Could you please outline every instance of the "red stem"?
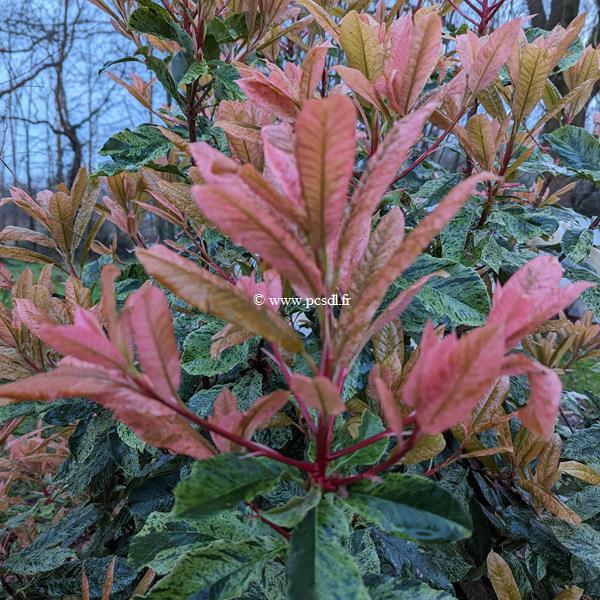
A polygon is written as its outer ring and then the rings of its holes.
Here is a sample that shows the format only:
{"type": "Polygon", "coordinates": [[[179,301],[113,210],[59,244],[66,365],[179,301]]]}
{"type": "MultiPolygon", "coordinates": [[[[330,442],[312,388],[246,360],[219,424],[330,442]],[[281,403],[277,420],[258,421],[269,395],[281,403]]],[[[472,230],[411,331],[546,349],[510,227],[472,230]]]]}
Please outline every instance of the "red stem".
{"type": "Polygon", "coordinates": [[[243,438],[215,424],[203,419],[180,405],[168,403],[161,398],[141,380],[138,383],[158,401],[178,414],[209,432],[219,435],[230,441],[251,451],[258,454],[289,465],[311,473],[315,472],[315,465],[313,464],[287,457],[272,449],[243,438]]]}
{"type": "Polygon", "coordinates": [[[454,127],[462,117],[466,109],[466,107],[461,110],[461,111],[439,138],[410,165],[399,174],[394,181],[393,185],[399,181],[419,165],[438,148],[441,143],[451,132],[454,127]]]}
{"type": "Polygon", "coordinates": [[[268,519],[262,516],[261,512],[254,502],[251,502],[247,504],[253,511],[259,520],[266,524],[275,531],[281,535],[287,540],[289,541],[291,537],[290,532],[277,525],[268,519]]]}
{"type": "Polygon", "coordinates": [[[379,433],[363,440],[355,444],[342,449],[338,451],[332,453],[328,455],[328,460],[334,460],[346,455],[352,453],[372,444],[382,439],[389,437],[394,434],[391,432],[386,430],[379,433]]]}
{"type": "Polygon", "coordinates": [[[465,4],[467,4],[475,13],[481,17],[482,15],[482,13],[480,9],[474,4],[469,0],[464,0],[465,4]]]}
{"type": "MultiPolygon", "coordinates": [[[[288,367],[282,358],[278,347],[272,344],[272,353],[263,348],[262,350],[278,367],[282,373],[289,387],[291,387],[292,374],[288,367]]],[[[295,394],[295,395],[301,415],[313,434],[316,434],[317,428],[304,401],[300,396],[295,394]]]]}
{"type": "Polygon", "coordinates": [[[459,14],[465,19],[474,25],[479,27],[480,24],[478,23],[472,18],[467,15],[460,9],[458,7],[456,4],[454,4],[453,0],[448,0],[449,4],[453,7],[455,11],[459,14]]]}
{"type": "Polygon", "coordinates": [[[337,486],[342,486],[351,484],[364,479],[372,478],[386,470],[403,458],[415,445],[421,437],[419,428],[416,425],[407,441],[403,444],[394,452],[390,456],[387,460],[380,464],[374,466],[362,473],[344,478],[331,478],[331,483],[337,486]]]}
{"type": "Polygon", "coordinates": [[[322,414],[320,418],[319,427],[317,434],[316,445],[317,443],[316,470],[319,478],[326,478],[327,467],[328,463],[328,452],[330,432],[334,417],[332,417],[322,414]]]}

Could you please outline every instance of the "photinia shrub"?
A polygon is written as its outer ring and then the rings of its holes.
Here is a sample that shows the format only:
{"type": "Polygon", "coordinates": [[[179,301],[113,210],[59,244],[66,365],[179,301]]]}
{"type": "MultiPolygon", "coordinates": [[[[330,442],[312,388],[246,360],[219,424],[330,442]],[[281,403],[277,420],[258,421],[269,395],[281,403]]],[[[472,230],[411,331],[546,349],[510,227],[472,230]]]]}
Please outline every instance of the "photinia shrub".
{"type": "Polygon", "coordinates": [[[529,27],[527,18],[502,21],[506,2],[479,0],[401,11],[404,3],[277,1],[219,2],[91,0],[137,48],[118,62],[142,62],[153,79],[111,77],[164,122],[118,133],[100,151],[109,158],[91,176],[83,169],[72,186],[31,195],[15,187],[4,201],[23,209],[45,232],[7,226],[0,234],[0,257],[44,265],[38,275],[24,268],[16,280],[4,264],[0,273],[7,300],[0,308],[0,417],[11,452],[0,482],[5,492],[3,591],[15,598],[290,599],[477,598],[578,598],[600,594],[598,368],[600,355],[598,218],[587,220],[557,202],[573,185],[549,192],[555,174],[600,181],[598,138],[572,123],[586,105],[600,76],[599,53],[579,40],[585,16],[549,32],[529,27]],[[96,238],[106,220],[127,239],[134,255],[96,238]],[[143,230],[148,216],[167,222],[174,235],[154,243],[143,230]],[[162,86],[168,102],[158,111],[151,104],[150,88],[162,86]],[[41,449],[49,477],[28,467],[41,449]],[[461,157],[450,169],[445,149],[461,157]],[[42,245],[44,253],[13,242],[42,245]]]}

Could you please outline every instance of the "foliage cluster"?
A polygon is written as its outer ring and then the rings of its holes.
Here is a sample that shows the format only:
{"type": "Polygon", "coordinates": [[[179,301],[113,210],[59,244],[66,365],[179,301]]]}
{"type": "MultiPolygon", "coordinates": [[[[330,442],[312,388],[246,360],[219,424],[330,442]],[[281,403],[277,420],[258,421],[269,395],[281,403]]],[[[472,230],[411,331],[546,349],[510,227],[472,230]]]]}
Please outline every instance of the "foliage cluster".
{"type": "Polygon", "coordinates": [[[0,310],[0,437],[6,448],[0,463],[2,594],[17,599],[338,599],[591,598],[600,596],[600,324],[600,254],[594,234],[598,223],[559,205],[560,197],[581,178],[600,183],[600,140],[574,123],[600,78],[599,53],[579,40],[586,15],[550,32],[528,27],[526,18],[499,23],[504,1],[467,0],[411,9],[408,3],[263,0],[91,0],[136,49],[118,62],[143,62],[151,79],[112,77],[147,109],[152,92],[162,88],[168,101],[154,116],[163,122],[120,132],[105,143],[97,173],[80,172],[73,185],[32,195],[16,187],[1,204],[15,204],[37,222],[38,229],[7,227],[0,232],[0,287],[5,291],[0,310]],[[128,238],[135,253],[120,256],[116,242],[104,245],[95,238],[106,221],[128,238]],[[142,224],[148,217],[167,221],[174,235],[157,243],[144,238],[142,224]],[[345,305],[278,302],[283,298],[335,298],[347,294],[345,305]],[[441,148],[460,156],[457,169],[438,161],[441,148]],[[549,192],[554,177],[569,178],[567,185],[549,192]],[[32,264],[14,276],[14,260],[32,264]]]}

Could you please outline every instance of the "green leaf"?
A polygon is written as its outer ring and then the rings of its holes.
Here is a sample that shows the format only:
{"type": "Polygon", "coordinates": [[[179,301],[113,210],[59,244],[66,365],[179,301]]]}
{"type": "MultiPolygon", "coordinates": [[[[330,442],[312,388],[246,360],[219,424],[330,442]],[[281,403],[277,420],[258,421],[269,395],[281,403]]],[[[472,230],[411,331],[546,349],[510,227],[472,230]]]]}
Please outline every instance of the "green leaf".
{"type": "Polygon", "coordinates": [[[131,540],[129,551],[129,559],[138,569],[147,566],[155,570],[160,575],[168,574],[182,554],[193,547],[197,548],[218,540],[242,541],[260,534],[265,525],[253,517],[243,519],[241,513],[226,511],[203,519],[183,520],[171,513],[154,512],[150,514],[143,527],[131,540]]]}
{"type": "Polygon", "coordinates": [[[371,534],[376,545],[384,573],[388,573],[410,579],[418,579],[432,587],[452,591],[452,582],[461,581],[470,570],[470,566],[464,561],[456,548],[457,544],[435,544],[421,545],[385,532],[379,529],[373,528],[371,534]],[[392,565],[393,569],[386,569],[384,565],[392,565]]]}
{"type": "Polygon", "coordinates": [[[120,439],[128,446],[141,452],[147,449],[148,447],[128,426],[121,422],[117,422],[117,433],[120,439]]]}
{"type": "Polygon", "coordinates": [[[400,291],[407,288],[421,277],[437,271],[444,271],[449,277],[436,277],[429,281],[418,294],[409,307],[403,314],[403,325],[407,331],[421,331],[425,321],[430,318],[437,324],[445,322],[454,327],[461,325],[475,326],[482,325],[490,308],[490,301],[485,284],[474,269],[446,259],[423,255],[393,284],[391,291],[386,298],[394,296],[400,291]]]}
{"type": "Polygon", "coordinates": [[[94,505],[88,504],[74,509],[56,525],[41,533],[34,542],[21,551],[12,553],[10,558],[3,562],[3,567],[17,574],[24,575],[33,575],[53,570],[63,564],[68,560],[76,557],[75,552],[68,547],[84,534],[87,528],[97,522],[101,515],[101,511],[94,505]]]}
{"type": "Polygon", "coordinates": [[[179,83],[184,84],[189,84],[203,76],[207,75],[209,71],[207,63],[204,61],[192,63],[180,79],[179,83]]]}
{"type": "Polygon", "coordinates": [[[566,503],[569,508],[574,511],[585,521],[593,518],[600,514],[600,487],[591,485],[578,492],[568,499],[566,503]]]}
{"type": "MultiPolygon", "coordinates": [[[[340,432],[336,437],[333,444],[333,450],[337,451],[354,444],[361,440],[368,438],[379,433],[385,429],[381,418],[369,410],[365,410],[363,413],[356,438],[352,438],[349,431],[346,422],[342,424],[340,432]]],[[[351,454],[346,455],[336,460],[332,465],[335,470],[350,469],[359,465],[370,465],[378,462],[385,452],[388,445],[388,439],[382,439],[351,454]]]]}
{"type": "Polygon", "coordinates": [[[535,258],[536,254],[528,251],[511,251],[499,244],[492,235],[487,240],[481,252],[481,261],[486,265],[490,266],[494,272],[498,274],[502,269],[506,269],[511,272],[522,266],[531,259],[535,258]]]}
{"type": "Polygon", "coordinates": [[[306,495],[293,497],[285,504],[265,512],[263,514],[268,520],[282,527],[289,528],[293,528],[305,518],[307,514],[319,504],[322,495],[321,490],[318,486],[314,486],[309,489],[306,495]]]}
{"type": "Polygon", "coordinates": [[[4,406],[0,406],[0,424],[8,420],[19,417],[33,415],[38,416],[42,415],[53,407],[47,402],[20,402],[13,404],[8,404],[4,406]]]}
{"type": "Polygon", "coordinates": [[[426,542],[453,541],[470,536],[472,526],[470,517],[464,510],[461,504],[452,494],[428,479],[419,476],[396,473],[386,475],[383,483],[361,482],[348,488],[349,496],[345,501],[368,521],[393,534],[415,540],[426,542]]]}
{"type": "Polygon", "coordinates": [[[584,394],[589,394],[600,395],[600,361],[593,359],[584,359],[578,361],[571,367],[562,374],[561,378],[563,382],[564,389],[584,394]]]}
{"type": "Polygon", "coordinates": [[[155,35],[160,38],[178,42],[181,46],[192,55],[194,50],[192,39],[183,29],[179,24],[175,22],[170,14],[167,10],[150,0],[141,0],[139,2],[142,6],[133,12],[128,23],[129,27],[137,32],[155,35]]]}
{"type": "Polygon", "coordinates": [[[464,262],[465,258],[464,253],[468,235],[472,224],[481,211],[481,202],[471,199],[459,212],[444,228],[440,234],[442,246],[442,257],[459,262],[464,262]]]}
{"type": "Polygon", "coordinates": [[[417,580],[389,577],[391,576],[381,575],[366,579],[369,586],[369,593],[371,600],[456,600],[454,596],[443,590],[436,590],[417,580]]]}
{"type": "Polygon", "coordinates": [[[539,237],[546,238],[554,233],[558,229],[559,223],[557,219],[542,209],[532,210],[526,207],[511,205],[505,205],[493,210],[488,219],[488,226],[495,226],[503,236],[508,239],[513,238],[519,243],[525,243],[534,238],[539,237]]]}
{"type": "Polygon", "coordinates": [[[562,454],[562,458],[589,463],[600,462],[600,424],[596,424],[589,428],[575,431],[566,441],[563,447],[562,454]]]}
{"type": "Polygon", "coordinates": [[[210,20],[207,25],[206,33],[214,38],[218,44],[225,43],[230,43],[246,37],[248,34],[245,17],[242,13],[233,14],[224,19],[220,17],[216,17],[210,20]]]}
{"type": "Polygon", "coordinates": [[[285,548],[283,538],[262,537],[240,541],[219,540],[203,547],[194,548],[185,553],[175,565],[172,571],[154,587],[145,597],[149,600],[185,600],[200,592],[206,592],[203,597],[224,600],[237,600],[242,597],[249,585],[259,579],[266,564],[274,560],[285,548]]]}
{"type": "Polygon", "coordinates": [[[273,488],[281,476],[288,471],[288,467],[268,459],[253,457],[241,457],[235,454],[226,454],[194,463],[190,476],[179,484],[175,491],[175,514],[182,517],[199,518],[235,507],[244,500],[250,500],[260,493],[268,491],[273,488]]]}
{"type": "Polygon", "coordinates": [[[109,68],[113,65],[128,62],[136,62],[140,63],[142,61],[134,56],[127,56],[105,62],[99,70],[97,75],[100,75],[109,68]]]}
{"type": "MultiPolygon", "coordinates": [[[[576,38],[569,47],[565,55],[561,59],[554,71],[556,73],[562,72],[575,64],[579,59],[583,53],[584,47],[582,40],[580,38],[576,38]]],[[[545,38],[549,35],[549,31],[537,27],[533,27],[525,30],[526,37],[528,42],[532,42],[537,38],[541,36],[545,38]]]]}
{"type": "Polygon", "coordinates": [[[423,206],[427,207],[432,206],[440,202],[446,194],[464,178],[461,174],[442,174],[440,177],[428,179],[411,197],[420,204],[424,202],[423,206]]]}
{"type": "MultiPolygon", "coordinates": [[[[571,569],[576,583],[597,582],[600,577],[600,533],[591,526],[585,523],[578,526],[554,519],[549,524],[559,543],[572,554],[571,569]]],[[[590,585],[589,592],[593,593],[590,585]]]]}
{"type": "Polygon", "coordinates": [[[358,565],[360,572],[363,577],[369,574],[378,574],[381,570],[381,562],[378,555],[376,546],[372,536],[370,529],[359,529],[352,532],[350,538],[350,550],[358,565]]]}
{"type": "Polygon", "coordinates": [[[217,101],[226,100],[241,100],[245,99],[243,92],[235,82],[239,77],[239,73],[234,65],[217,60],[209,60],[209,65],[211,73],[215,79],[213,86],[213,90],[217,101]]]}
{"type": "Polygon", "coordinates": [[[249,346],[248,342],[225,349],[218,359],[211,357],[210,350],[212,343],[212,337],[224,327],[221,323],[216,321],[207,323],[197,330],[190,333],[184,341],[181,359],[181,366],[188,374],[210,376],[225,373],[237,366],[245,363],[247,359],[249,346]]]}
{"type": "Polygon", "coordinates": [[[564,275],[572,281],[588,281],[597,285],[582,292],[581,298],[586,306],[596,315],[600,315],[600,276],[596,271],[581,264],[576,265],[571,261],[567,259],[563,260],[564,275]]]}
{"type": "Polygon", "coordinates": [[[133,171],[146,164],[166,155],[172,146],[171,142],[164,137],[156,127],[143,124],[134,131],[126,129],[112,136],[103,146],[98,153],[103,156],[109,156],[113,162],[100,164],[96,175],[112,176],[123,171],[133,171]]]}
{"type": "Polygon", "coordinates": [[[570,125],[565,125],[544,136],[546,142],[555,154],[560,158],[563,165],[582,178],[588,179],[596,183],[600,183],[600,143],[597,138],[583,128],[570,125]]]}
{"type": "Polygon", "coordinates": [[[148,55],[145,59],[145,63],[150,70],[154,72],[157,78],[166,91],[179,105],[183,109],[184,105],[179,94],[176,83],[168,69],[166,62],[163,60],[154,56],[148,55]]]}
{"type": "Polygon", "coordinates": [[[307,514],[303,521],[294,529],[288,553],[288,600],[368,600],[369,596],[363,584],[358,566],[346,547],[349,535],[349,527],[345,513],[334,504],[331,498],[327,498],[307,514]]]}
{"type": "Polygon", "coordinates": [[[577,228],[572,229],[567,229],[564,234],[561,243],[562,252],[574,263],[579,263],[587,258],[593,245],[593,233],[590,229],[577,228]]]}

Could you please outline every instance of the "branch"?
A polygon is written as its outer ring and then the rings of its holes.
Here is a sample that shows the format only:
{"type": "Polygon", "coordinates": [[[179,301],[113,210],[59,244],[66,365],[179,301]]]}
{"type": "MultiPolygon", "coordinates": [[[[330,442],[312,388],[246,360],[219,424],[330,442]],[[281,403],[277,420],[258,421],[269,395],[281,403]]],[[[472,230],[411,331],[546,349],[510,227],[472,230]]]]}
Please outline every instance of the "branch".
{"type": "Polygon", "coordinates": [[[50,68],[54,68],[58,66],[58,62],[51,62],[42,64],[39,68],[34,70],[30,75],[19,81],[7,88],[0,90],[0,99],[4,96],[12,93],[34,79],[42,72],[50,68]]]}

